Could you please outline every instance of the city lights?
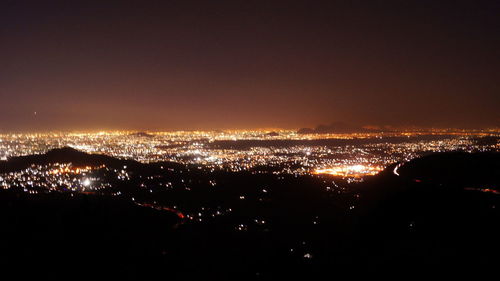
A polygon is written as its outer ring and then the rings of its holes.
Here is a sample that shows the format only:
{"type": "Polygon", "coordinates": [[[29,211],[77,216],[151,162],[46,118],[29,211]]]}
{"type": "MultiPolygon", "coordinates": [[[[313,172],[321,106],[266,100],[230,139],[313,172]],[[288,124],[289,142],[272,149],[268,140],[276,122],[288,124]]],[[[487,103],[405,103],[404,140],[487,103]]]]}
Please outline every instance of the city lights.
{"type": "MultiPolygon", "coordinates": [[[[463,131],[443,130],[409,131],[381,133],[326,134],[300,134],[292,130],[276,130],[271,134],[269,130],[241,130],[239,131],[185,131],[140,133],[124,131],[85,133],[7,134],[0,135],[0,156],[4,159],[11,157],[44,153],[51,149],[69,146],[84,152],[103,154],[122,159],[131,159],[145,163],[164,161],[178,163],[186,166],[193,165],[212,170],[238,171],[251,171],[256,172],[263,167],[279,174],[324,174],[345,177],[361,177],[377,173],[392,163],[408,161],[425,152],[498,150],[499,143],[488,144],[476,144],[475,139],[479,137],[500,135],[499,131],[463,131]]],[[[55,170],[51,173],[80,173],[92,167],[64,167],[65,170],[55,170]]],[[[127,178],[126,171],[116,176],[123,179],[127,178]]]]}
{"type": "Polygon", "coordinates": [[[314,174],[326,174],[335,176],[352,177],[360,177],[368,175],[374,175],[383,170],[383,167],[375,166],[368,166],[357,164],[359,165],[341,166],[330,168],[320,169],[314,170],[314,174]]]}

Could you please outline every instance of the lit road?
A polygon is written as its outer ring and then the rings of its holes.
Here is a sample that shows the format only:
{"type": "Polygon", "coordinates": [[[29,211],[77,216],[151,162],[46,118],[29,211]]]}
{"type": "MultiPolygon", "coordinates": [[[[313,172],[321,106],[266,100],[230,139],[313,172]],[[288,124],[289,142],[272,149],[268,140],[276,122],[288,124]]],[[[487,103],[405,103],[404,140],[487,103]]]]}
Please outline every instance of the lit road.
{"type": "Polygon", "coordinates": [[[400,176],[399,171],[398,173],[398,169],[404,164],[402,163],[398,163],[394,168],[393,170],[393,174],[397,176],[400,176]]]}

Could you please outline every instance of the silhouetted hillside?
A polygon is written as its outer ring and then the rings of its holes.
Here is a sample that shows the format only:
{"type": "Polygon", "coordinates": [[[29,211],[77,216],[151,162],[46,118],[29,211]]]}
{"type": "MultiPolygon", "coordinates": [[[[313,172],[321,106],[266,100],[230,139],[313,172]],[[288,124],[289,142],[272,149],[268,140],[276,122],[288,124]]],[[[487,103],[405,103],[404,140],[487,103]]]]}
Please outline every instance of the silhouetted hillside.
{"type": "MultiPolygon", "coordinates": [[[[147,169],[147,167],[143,164],[134,160],[126,159],[121,159],[101,154],[91,154],[79,151],[70,147],[65,147],[63,148],[53,149],[44,154],[15,157],[10,158],[6,161],[0,161],[0,173],[15,171],[27,168],[32,165],[42,165],[54,163],[71,163],[75,166],[94,166],[105,165],[109,167],[120,168],[126,166],[132,169],[147,169]]],[[[161,166],[175,168],[182,168],[185,166],[180,164],[171,162],[162,161],[154,164],[156,166],[161,166]]]]}
{"type": "Polygon", "coordinates": [[[117,180],[115,174],[102,173],[95,177],[113,184],[100,192],[113,195],[90,196],[77,193],[53,192],[32,195],[19,186],[0,191],[0,218],[5,226],[0,238],[7,242],[0,249],[0,262],[13,268],[27,264],[36,269],[36,275],[61,280],[79,269],[86,279],[136,279],[145,280],[161,278],[176,280],[272,280],[298,278],[314,280],[346,273],[357,275],[359,267],[365,272],[391,271],[395,268],[429,272],[435,267],[448,269],[467,268],[475,269],[493,268],[499,261],[500,244],[495,239],[500,233],[500,195],[469,187],[499,187],[499,153],[442,153],[427,155],[404,164],[394,174],[395,164],[364,182],[348,185],[338,177],[306,175],[302,176],[267,173],[212,171],[198,168],[162,169],[162,163],[142,164],[100,155],[87,154],[66,148],[51,151],[46,154],[10,159],[19,166],[37,163],[58,162],[116,165],[137,165],[137,169],[127,169],[129,180],[117,180]],[[52,266],[56,260],[61,269],[51,275],[43,270],[52,266]],[[162,206],[166,209],[135,206],[162,206]]]}
{"type": "Polygon", "coordinates": [[[134,136],[135,136],[147,138],[152,138],[155,136],[146,132],[135,132],[137,133],[132,133],[129,135],[134,136]]]}
{"type": "Polygon", "coordinates": [[[451,152],[449,153],[438,153],[415,159],[401,166],[398,171],[401,176],[407,178],[422,181],[427,181],[438,184],[453,184],[461,186],[473,185],[490,185],[500,182],[500,153],[486,152],[471,153],[459,152],[451,152]]]}
{"type": "Polygon", "coordinates": [[[4,274],[8,268],[19,280],[30,277],[39,280],[63,280],[68,278],[76,280],[101,280],[105,278],[116,279],[147,277],[159,271],[137,271],[138,268],[145,269],[156,264],[169,244],[175,243],[173,228],[179,221],[178,217],[171,213],[137,206],[130,202],[98,196],[59,194],[45,194],[34,196],[1,190],[0,195],[0,217],[2,224],[0,252],[0,260],[4,274]]]}
{"type": "Polygon", "coordinates": [[[15,157],[10,158],[6,161],[0,161],[0,172],[8,172],[27,168],[33,164],[37,165],[41,165],[53,163],[71,163],[77,166],[83,166],[87,165],[91,166],[106,165],[112,167],[117,167],[125,165],[128,165],[136,167],[142,165],[138,162],[133,160],[123,160],[100,154],[90,154],[68,147],[56,149],[51,150],[44,154],[15,157]]]}

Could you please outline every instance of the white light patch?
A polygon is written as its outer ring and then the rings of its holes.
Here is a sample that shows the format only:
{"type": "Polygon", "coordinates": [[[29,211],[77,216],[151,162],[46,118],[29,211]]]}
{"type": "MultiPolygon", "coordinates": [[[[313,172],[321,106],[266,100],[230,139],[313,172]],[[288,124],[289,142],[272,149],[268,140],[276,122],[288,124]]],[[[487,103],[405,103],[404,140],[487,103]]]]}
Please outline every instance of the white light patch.
{"type": "Polygon", "coordinates": [[[84,179],[82,183],[83,185],[83,186],[87,187],[90,186],[91,182],[90,179],[86,178],[87,179],[84,179]]]}

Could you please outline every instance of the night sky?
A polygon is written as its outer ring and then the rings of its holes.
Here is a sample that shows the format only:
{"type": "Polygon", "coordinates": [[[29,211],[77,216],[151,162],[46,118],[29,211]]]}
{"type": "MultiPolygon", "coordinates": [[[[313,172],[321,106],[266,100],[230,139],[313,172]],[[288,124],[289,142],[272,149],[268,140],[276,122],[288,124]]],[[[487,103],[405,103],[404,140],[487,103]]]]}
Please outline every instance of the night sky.
{"type": "Polygon", "coordinates": [[[500,125],[500,1],[303,1],[102,1],[2,1],[0,8],[0,131],[127,129],[152,130],[250,128],[294,128],[339,122],[361,125],[418,126],[483,128],[500,125]]]}

